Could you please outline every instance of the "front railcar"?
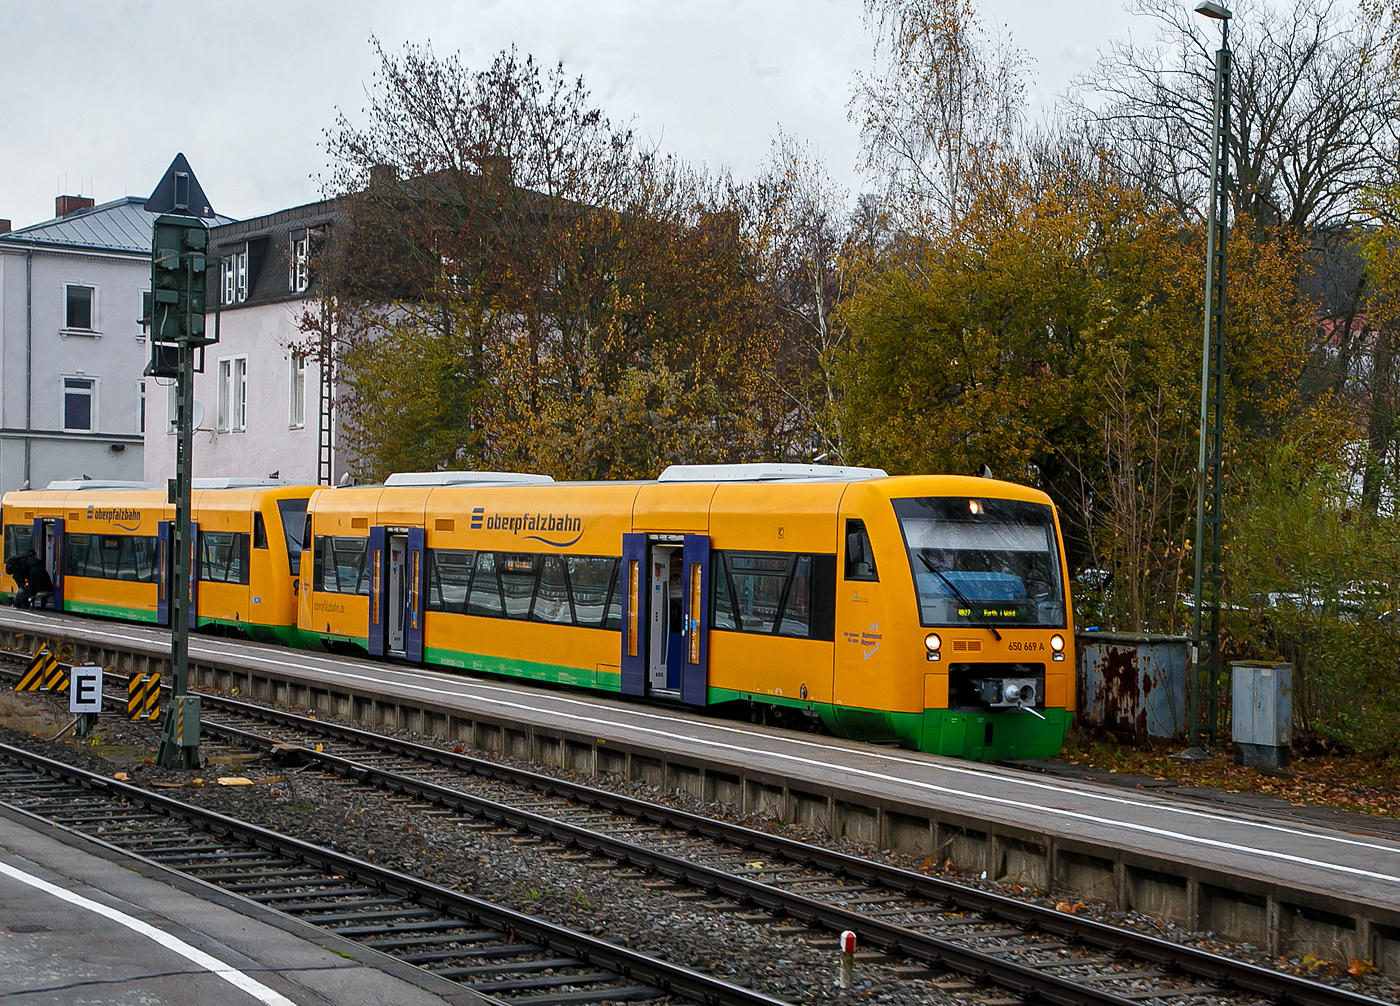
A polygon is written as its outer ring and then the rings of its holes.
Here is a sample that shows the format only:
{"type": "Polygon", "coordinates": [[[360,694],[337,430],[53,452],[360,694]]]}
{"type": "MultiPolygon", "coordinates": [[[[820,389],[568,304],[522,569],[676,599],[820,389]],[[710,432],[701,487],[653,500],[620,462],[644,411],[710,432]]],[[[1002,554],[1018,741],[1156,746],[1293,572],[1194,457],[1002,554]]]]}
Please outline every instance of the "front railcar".
{"type": "Polygon", "coordinates": [[[935,753],[981,760],[1053,757],[1061,748],[1072,717],[1074,691],[1071,612],[1067,574],[1056,513],[1048,497],[1035,490],[991,480],[944,477],[906,477],[868,484],[846,522],[845,593],[838,604],[839,638],[847,641],[844,676],[838,653],[838,699],[832,725],[849,736],[889,740],[935,753]]]}

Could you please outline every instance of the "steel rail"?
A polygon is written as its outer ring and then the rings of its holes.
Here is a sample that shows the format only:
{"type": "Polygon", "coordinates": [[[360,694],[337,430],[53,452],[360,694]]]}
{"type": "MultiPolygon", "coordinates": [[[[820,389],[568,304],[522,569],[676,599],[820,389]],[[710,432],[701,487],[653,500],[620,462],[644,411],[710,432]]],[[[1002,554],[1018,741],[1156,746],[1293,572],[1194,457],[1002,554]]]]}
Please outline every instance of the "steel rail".
{"type": "MultiPolygon", "coordinates": [[[[131,785],[0,742],[0,754],[46,774],[117,795],[126,800],[194,823],[206,830],[281,855],[289,855],[306,864],[350,877],[468,922],[514,932],[517,938],[656,988],[663,994],[675,995],[709,1006],[791,1006],[787,1002],[552,924],[537,917],[515,911],[375,864],[131,785]]],[[[41,818],[43,813],[17,807],[41,818]]]]}
{"type": "MultiPolygon", "coordinates": [[[[1280,1002],[1308,1006],[1380,1006],[1381,1000],[999,895],[684,811],[421,744],[220,697],[208,697],[216,705],[325,736],[338,737],[392,753],[459,768],[657,824],[771,854],[798,865],[809,866],[960,908],[991,918],[1078,941],[1280,1002]]],[[[550,837],[689,884],[840,931],[849,928],[870,942],[1026,994],[1033,991],[1048,998],[1080,985],[943,940],[769,885],[445,786],[310,748],[301,748],[304,756],[384,788],[474,813],[529,833],[550,837]],[[1039,988],[1033,980],[1051,980],[1039,988]]],[[[205,721],[204,728],[252,748],[268,750],[283,742],[214,721],[205,721]]],[[[1090,989],[1076,1002],[1127,1002],[1109,993],[1090,989]]]]}

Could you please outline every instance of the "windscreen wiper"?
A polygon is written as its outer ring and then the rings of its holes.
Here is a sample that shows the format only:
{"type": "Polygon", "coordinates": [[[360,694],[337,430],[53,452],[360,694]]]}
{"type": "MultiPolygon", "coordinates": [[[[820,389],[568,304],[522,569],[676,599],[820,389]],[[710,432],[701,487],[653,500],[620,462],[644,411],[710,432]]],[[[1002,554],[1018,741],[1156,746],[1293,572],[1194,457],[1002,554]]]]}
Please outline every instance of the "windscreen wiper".
{"type": "MultiPolygon", "coordinates": [[[[956,597],[971,613],[976,612],[973,604],[932,562],[925,553],[919,552],[919,558],[933,574],[937,576],[953,593],[956,597]]],[[[984,619],[980,619],[977,623],[991,631],[998,643],[1002,640],[1002,636],[994,625],[984,619]]]]}

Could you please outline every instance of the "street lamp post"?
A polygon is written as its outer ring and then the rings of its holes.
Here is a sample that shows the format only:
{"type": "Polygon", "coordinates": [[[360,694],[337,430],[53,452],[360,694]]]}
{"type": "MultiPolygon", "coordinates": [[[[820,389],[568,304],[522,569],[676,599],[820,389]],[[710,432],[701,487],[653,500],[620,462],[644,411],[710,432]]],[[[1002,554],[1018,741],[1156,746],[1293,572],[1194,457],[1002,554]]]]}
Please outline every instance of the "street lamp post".
{"type": "Polygon", "coordinates": [[[1228,224],[1231,53],[1228,42],[1229,10],[1210,0],[1196,6],[1197,13],[1221,21],[1222,41],[1215,60],[1211,160],[1211,186],[1207,244],[1194,578],[1194,600],[1192,620],[1193,664],[1190,706],[1191,743],[1198,743],[1201,669],[1208,677],[1208,739],[1213,745],[1217,740],[1223,500],[1223,454],[1225,373],[1226,247],[1228,224]]]}

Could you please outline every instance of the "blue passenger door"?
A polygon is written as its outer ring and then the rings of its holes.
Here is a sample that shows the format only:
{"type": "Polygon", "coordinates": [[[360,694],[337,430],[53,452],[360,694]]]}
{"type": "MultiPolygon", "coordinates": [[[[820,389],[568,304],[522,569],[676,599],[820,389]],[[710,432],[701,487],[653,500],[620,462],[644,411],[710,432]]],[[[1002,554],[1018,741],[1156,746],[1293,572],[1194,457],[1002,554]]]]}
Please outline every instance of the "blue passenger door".
{"type": "Polygon", "coordinates": [[[683,545],[683,568],[682,581],[683,603],[683,646],[681,688],[681,699],[686,704],[703,705],[707,704],[708,682],[708,624],[710,560],[710,547],[708,534],[685,534],[683,545]]]}
{"type": "Polygon", "coordinates": [[[373,656],[383,656],[385,652],[385,633],[384,629],[385,593],[387,578],[383,575],[386,540],[386,532],[384,527],[372,527],[369,531],[368,549],[366,560],[369,564],[368,647],[369,654],[373,656]]]}
{"type": "Polygon", "coordinates": [[[33,537],[35,555],[43,561],[53,583],[51,606],[55,611],[63,611],[63,554],[64,520],[60,518],[36,518],[34,522],[33,537]]]}
{"type": "Polygon", "coordinates": [[[621,659],[621,692],[630,695],[644,695],[646,691],[647,659],[647,629],[646,595],[644,584],[647,562],[647,539],[644,533],[623,533],[622,538],[622,554],[620,584],[622,604],[621,659]]]}
{"type": "Polygon", "coordinates": [[[169,590],[171,578],[171,554],[170,549],[172,521],[159,521],[158,528],[155,568],[157,587],[157,625],[165,627],[170,626],[170,599],[169,590]]]}
{"type": "Polygon", "coordinates": [[[409,527],[407,534],[407,580],[403,615],[404,621],[404,651],[407,659],[414,662],[421,662],[423,653],[423,611],[425,595],[426,569],[425,529],[421,527],[409,527]]]}

